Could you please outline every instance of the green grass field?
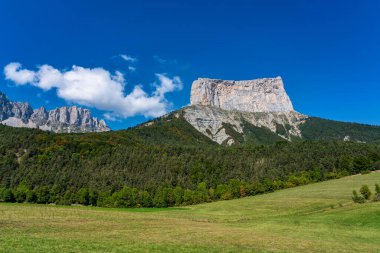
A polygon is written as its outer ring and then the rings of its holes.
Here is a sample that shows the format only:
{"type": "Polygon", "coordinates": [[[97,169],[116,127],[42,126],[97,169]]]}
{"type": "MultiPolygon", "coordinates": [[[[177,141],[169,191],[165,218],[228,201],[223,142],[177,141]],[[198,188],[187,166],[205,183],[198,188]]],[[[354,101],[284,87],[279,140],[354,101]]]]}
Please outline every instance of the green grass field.
{"type": "Polygon", "coordinates": [[[158,209],[109,209],[90,207],[70,207],[46,205],[12,204],[0,204],[0,252],[6,252],[335,252],[380,252],[380,203],[354,204],[351,199],[352,189],[359,189],[362,184],[368,184],[374,192],[374,183],[380,183],[380,173],[364,174],[275,192],[268,194],[229,201],[225,201],[180,208],[158,209]]]}

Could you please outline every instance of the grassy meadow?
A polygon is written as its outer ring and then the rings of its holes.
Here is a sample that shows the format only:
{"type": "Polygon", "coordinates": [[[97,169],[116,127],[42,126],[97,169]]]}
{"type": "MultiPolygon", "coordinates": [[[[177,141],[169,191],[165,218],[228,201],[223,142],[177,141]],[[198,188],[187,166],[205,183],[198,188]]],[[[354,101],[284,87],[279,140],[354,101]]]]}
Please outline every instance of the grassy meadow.
{"type": "Polygon", "coordinates": [[[0,252],[380,252],[380,202],[354,204],[351,199],[352,189],[358,190],[362,184],[368,184],[373,192],[375,183],[380,183],[380,173],[364,174],[283,190],[267,194],[239,199],[178,208],[158,209],[106,209],[104,208],[0,203],[0,252]]]}

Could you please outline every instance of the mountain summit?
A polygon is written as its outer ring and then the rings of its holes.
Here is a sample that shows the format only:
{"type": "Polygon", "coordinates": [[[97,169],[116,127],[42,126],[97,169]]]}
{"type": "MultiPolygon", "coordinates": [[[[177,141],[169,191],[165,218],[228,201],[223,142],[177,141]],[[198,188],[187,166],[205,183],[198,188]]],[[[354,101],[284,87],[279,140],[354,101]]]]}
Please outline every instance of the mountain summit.
{"type": "Polygon", "coordinates": [[[103,132],[111,130],[107,126],[104,120],[99,120],[96,118],[91,116],[90,110],[75,106],[69,107],[61,107],[48,111],[43,107],[33,110],[29,103],[15,102],[9,100],[5,94],[0,92],[0,123],[6,125],[16,127],[38,128],[44,130],[60,133],[69,133],[76,132],[80,133],[87,132],[103,132]]]}
{"type": "Polygon", "coordinates": [[[292,104],[285,90],[281,77],[277,77],[275,78],[265,78],[252,80],[238,81],[232,81],[215,79],[201,78],[193,82],[191,92],[191,105],[196,105],[211,106],[230,111],[255,112],[289,112],[294,111],[292,104]]]}
{"type": "Polygon", "coordinates": [[[173,127],[177,124],[182,127],[182,131],[178,128],[175,134],[181,136],[180,131],[185,136],[189,136],[192,129],[220,145],[251,144],[257,145],[274,143],[280,141],[325,140],[364,142],[380,142],[380,127],[353,123],[341,122],[304,115],[294,110],[291,101],[284,88],[283,80],[279,77],[252,80],[240,81],[200,78],[193,82],[191,92],[190,105],[158,119],[147,123],[142,126],[155,125],[158,129],[166,124],[173,127]]]}
{"type": "Polygon", "coordinates": [[[291,101],[285,90],[281,77],[274,78],[266,78],[251,80],[239,81],[199,78],[193,82],[191,92],[191,106],[184,109],[184,117],[193,127],[219,144],[225,144],[230,145],[239,142],[245,142],[244,139],[249,132],[256,136],[260,131],[263,135],[268,135],[275,140],[291,140],[295,138],[303,138],[299,127],[307,118],[307,116],[294,111],[291,101]],[[241,138],[235,138],[241,135],[241,138]]]}

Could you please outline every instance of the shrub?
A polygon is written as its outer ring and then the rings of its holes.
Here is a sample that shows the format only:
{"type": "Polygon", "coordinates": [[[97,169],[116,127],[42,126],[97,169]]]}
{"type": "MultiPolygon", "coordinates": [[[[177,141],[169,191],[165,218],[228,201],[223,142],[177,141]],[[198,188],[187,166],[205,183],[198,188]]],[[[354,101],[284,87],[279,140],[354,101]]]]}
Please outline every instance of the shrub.
{"type": "Polygon", "coordinates": [[[29,203],[35,203],[37,201],[37,197],[34,191],[33,190],[29,190],[26,195],[26,201],[29,203]]]}
{"type": "Polygon", "coordinates": [[[15,198],[16,202],[21,203],[26,201],[26,197],[27,195],[28,189],[22,186],[19,186],[15,191],[15,198]]]}
{"type": "Polygon", "coordinates": [[[380,170],[380,161],[376,161],[378,162],[375,162],[373,166],[374,168],[374,170],[380,170]]]}
{"type": "Polygon", "coordinates": [[[355,203],[364,203],[365,201],[364,197],[358,195],[358,194],[356,190],[353,190],[353,194],[352,199],[355,203]]]}
{"type": "Polygon", "coordinates": [[[365,199],[368,200],[369,200],[370,197],[372,193],[371,192],[368,186],[369,185],[364,185],[360,188],[360,192],[365,199]]]}
{"type": "Polygon", "coordinates": [[[50,196],[49,187],[45,186],[39,186],[41,187],[36,187],[35,192],[37,200],[37,203],[45,204],[49,202],[50,196]]]}
{"type": "Polygon", "coordinates": [[[6,202],[15,202],[15,199],[13,191],[10,189],[5,189],[3,192],[3,200],[6,202]]]}
{"type": "Polygon", "coordinates": [[[375,184],[375,192],[376,192],[374,197],[374,201],[380,201],[380,188],[379,184],[375,184]]]}
{"type": "Polygon", "coordinates": [[[375,184],[375,190],[376,194],[380,194],[380,188],[379,184],[375,184]]]}

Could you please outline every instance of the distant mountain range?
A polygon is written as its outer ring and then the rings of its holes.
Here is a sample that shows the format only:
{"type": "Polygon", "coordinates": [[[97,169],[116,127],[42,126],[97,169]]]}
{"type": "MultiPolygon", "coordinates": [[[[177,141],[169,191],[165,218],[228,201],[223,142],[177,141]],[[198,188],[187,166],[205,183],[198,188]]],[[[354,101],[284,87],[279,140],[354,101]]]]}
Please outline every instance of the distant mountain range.
{"type": "Polygon", "coordinates": [[[38,128],[42,130],[52,131],[58,133],[73,133],[96,132],[103,132],[111,130],[107,126],[104,120],[99,120],[91,116],[90,110],[81,108],[76,106],[68,107],[61,107],[48,111],[43,107],[36,109],[32,108],[29,103],[15,102],[9,100],[5,94],[0,92],[0,123],[9,126],[15,127],[38,128]]]}
{"type": "MultiPolygon", "coordinates": [[[[138,129],[147,128],[142,132],[149,133],[150,138],[155,139],[155,131],[159,128],[164,128],[159,131],[161,135],[168,130],[167,125],[176,124],[179,131],[186,135],[190,132],[197,132],[190,135],[198,140],[190,141],[196,143],[205,137],[211,141],[221,145],[246,144],[269,144],[281,141],[316,140],[327,140],[365,142],[380,142],[380,126],[374,126],[362,124],[342,122],[307,116],[294,110],[292,103],[286,92],[281,77],[241,81],[232,81],[215,79],[201,78],[194,81],[191,90],[190,105],[179,110],[137,126],[138,129]]],[[[90,111],[76,106],[68,107],[63,107],[48,111],[43,107],[33,110],[28,103],[13,102],[8,99],[5,94],[0,93],[0,124],[16,127],[38,128],[59,133],[66,133],[105,132],[111,130],[107,126],[105,121],[92,117],[90,111]]],[[[181,138],[176,139],[169,131],[164,134],[171,142],[181,143],[181,138]]]]}
{"type": "Polygon", "coordinates": [[[191,93],[191,105],[130,129],[97,133],[110,130],[103,121],[92,118],[89,111],[76,107],[65,107],[50,111],[43,108],[33,110],[29,104],[10,102],[3,93],[0,100],[0,161],[0,190],[8,189],[18,194],[20,189],[28,189],[38,195],[36,202],[40,203],[87,204],[114,207],[151,206],[162,207],[241,197],[314,182],[380,169],[380,127],[361,124],[340,122],[308,116],[295,111],[280,78],[269,78],[249,81],[229,81],[210,79],[199,79],[194,82],[191,93]],[[55,134],[42,130],[10,127],[4,125],[35,127],[56,132],[88,132],[81,134],[55,134]],[[211,198],[205,199],[200,198],[205,194],[211,198]]]}

